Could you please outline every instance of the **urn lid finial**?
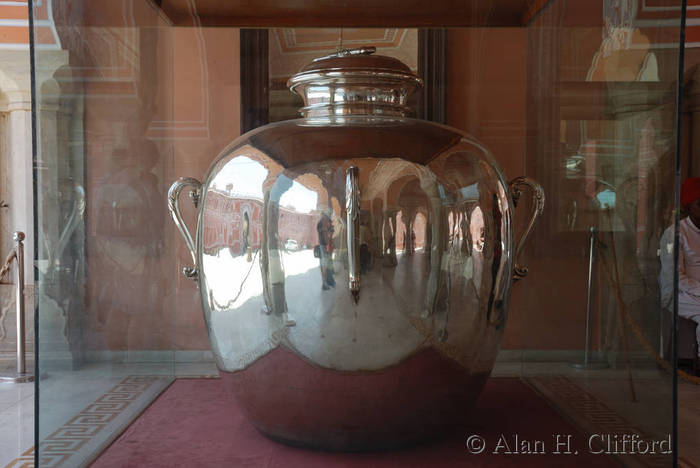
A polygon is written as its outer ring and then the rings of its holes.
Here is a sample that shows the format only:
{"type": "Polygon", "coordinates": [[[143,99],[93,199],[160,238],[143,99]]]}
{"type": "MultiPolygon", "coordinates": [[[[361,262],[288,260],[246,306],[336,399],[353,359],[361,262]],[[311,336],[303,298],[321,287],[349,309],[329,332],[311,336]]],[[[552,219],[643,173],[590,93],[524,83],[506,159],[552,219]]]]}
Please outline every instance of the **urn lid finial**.
{"type": "Polygon", "coordinates": [[[405,116],[412,110],[405,104],[409,94],[423,86],[423,81],[411,71],[409,67],[399,60],[389,56],[375,55],[376,48],[372,46],[350,49],[343,49],[333,54],[318,58],[306,65],[287,82],[288,87],[304,99],[305,106],[299,111],[306,117],[323,117],[336,115],[376,115],[405,116]]]}

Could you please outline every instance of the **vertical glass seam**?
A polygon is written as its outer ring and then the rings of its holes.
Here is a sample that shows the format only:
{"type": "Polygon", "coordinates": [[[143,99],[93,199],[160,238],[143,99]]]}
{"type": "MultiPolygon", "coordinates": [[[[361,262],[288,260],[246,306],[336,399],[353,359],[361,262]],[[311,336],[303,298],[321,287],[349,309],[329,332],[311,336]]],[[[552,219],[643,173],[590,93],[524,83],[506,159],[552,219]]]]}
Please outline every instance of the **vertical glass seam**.
{"type": "MultiPolygon", "coordinates": [[[[39,228],[37,204],[38,189],[37,184],[38,177],[37,168],[37,128],[36,111],[37,107],[36,90],[35,51],[34,10],[33,0],[27,0],[29,33],[31,112],[32,163],[32,180],[33,212],[32,216],[34,224],[33,228],[34,242],[32,255],[34,263],[38,257],[38,232],[39,228]]],[[[39,366],[39,303],[37,299],[38,271],[35,265],[34,273],[34,391],[34,466],[39,467],[39,383],[40,379],[39,366]]]]}
{"type": "Polygon", "coordinates": [[[679,42],[679,54],[677,96],[677,128],[675,180],[674,239],[674,258],[673,299],[673,316],[672,320],[673,336],[671,358],[673,362],[672,383],[672,452],[672,467],[678,467],[678,372],[678,296],[679,290],[678,286],[679,276],[678,266],[679,254],[680,193],[681,181],[681,155],[682,133],[682,107],[684,64],[686,15],[687,1],[681,0],[681,18],[679,42]]]}

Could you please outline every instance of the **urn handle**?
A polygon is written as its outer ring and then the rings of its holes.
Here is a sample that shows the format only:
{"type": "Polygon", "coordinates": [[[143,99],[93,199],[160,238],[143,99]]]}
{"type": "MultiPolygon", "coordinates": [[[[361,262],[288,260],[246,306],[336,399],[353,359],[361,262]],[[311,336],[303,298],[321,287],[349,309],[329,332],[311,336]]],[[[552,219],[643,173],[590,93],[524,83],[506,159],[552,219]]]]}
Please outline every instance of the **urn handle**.
{"type": "Polygon", "coordinates": [[[514,265],[513,280],[517,281],[527,276],[528,272],[528,267],[518,263],[521,254],[526,241],[535,224],[537,217],[541,215],[543,211],[545,202],[545,194],[540,184],[529,178],[522,176],[514,179],[509,183],[511,196],[516,208],[521,195],[521,187],[525,186],[531,189],[533,193],[533,210],[528,224],[524,232],[517,243],[514,260],[514,265]]]}
{"type": "Polygon", "coordinates": [[[359,300],[360,286],[360,270],[359,247],[360,241],[359,237],[360,225],[360,200],[359,177],[359,168],[352,166],[347,169],[346,176],[346,205],[347,227],[347,244],[348,260],[349,282],[349,289],[356,304],[359,300]]]}
{"type": "Polygon", "coordinates": [[[192,258],[193,267],[183,267],[183,274],[188,278],[196,281],[198,278],[198,264],[196,251],[197,239],[196,234],[194,240],[182,218],[179,201],[179,197],[182,190],[187,187],[193,187],[190,191],[190,197],[195,207],[198,207],[201,194],[201,183],[197,179],[185,177],[181,177],[175,182],[171,186],[168,192],[168,208],[171,216],[179,231],[184,239],[192,258]]]}

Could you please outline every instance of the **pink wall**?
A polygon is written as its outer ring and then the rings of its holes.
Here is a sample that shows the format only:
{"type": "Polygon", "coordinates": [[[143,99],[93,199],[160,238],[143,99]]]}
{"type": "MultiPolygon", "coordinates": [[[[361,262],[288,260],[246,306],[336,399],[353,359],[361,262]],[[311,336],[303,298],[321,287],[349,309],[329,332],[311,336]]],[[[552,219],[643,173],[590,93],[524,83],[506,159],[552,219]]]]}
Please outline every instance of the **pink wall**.
{"type": "MultiPolygon", "coordinates": [[[[74,79],[81,83],[84,97],[85,179],[87,202],[86,220],[87,274],[84,338],[86,350],[165,349],[171,346],[172,308],[166,306],[170,300],[167,281],[161,274],[173,264],[166,253],[169,245],[165,229],[166,215],[163,210],[173,146],[166,140],[150,138],[150,127],[172,120],[172,35],[167,23],[146,3],[136,2],[131,16],[114,14],[126,23],[120,28],[106,30],[99,28],[68,28],[63,31],[65,46],[70,48],[74,79]],[[93,44],[91,49],[82,49],[81,40],[93,44]]],[[[100,7],[91,3],[81,19],[90,21],[92,9],[100,7]]]]}
{"type": "MultiPolygon", "coordinates": [[[[135,2],[135,26],[111,32],[85,29],[82,33],[89,41],[91,33],[114,39],[101,43],[105,50],[80,50],[76,40],[74,57],[87,58],[78,70],[95,78],[85,82],[85,136],[87,143],[88,245],[88,347],[95,349],[209,349],[197,286],[179,273],[190,262],[189,255],[165,211],[165,195],[171,182],[182,176],[202,178],[218,153],[240,133],[239,30],[224,28],[172,28],[144,2],[135,2]]],[[[556,79],[582,83],[600,42],[600,26],[568,28],[559,35],[560,43],[552,49],[533,49],[534,30],[546,15],[540,15],[529,28],[455,29],[448,31],[447,55],[447,123],[471,133],[489,148],[509,179],[524,174],[544,178],[554,170],[548,165],[557,155],[558,118],[540,122],[528,100],[534,98],[528,84],[528,63],[551,60],[556,79]],[[547,140],[552,159],[531,142],[547,140]]],[[[564,247],[549,247],[556,210],[547,213],[533,234],[533,241],[524,260],[530,267],[531,277],[514,286],[509,320],[503,344],[505,348],[546,349],[569,349],[583,346],[586,262],[584,249],[586,234],[575,233],[564,247]],[[564,302],[576,306],[563,308],[564,302]]],[[[191,222],[195,214],[183,197],[184,215],[191,222]]],[[[600,18],[576,19],[583,24],[600,24],[600,18]]],[[[546,186],[550,200],[556,199],[556,186],[546,186]]],[[[517,228],[521,228],[524,215],[519,209],[517,228]]],[[[86,17],[94,19],[92,3],[86,17]]]]}
{"type": "MultiPolygon", "coordinates": [[[[132,125],[115,136],[114,121],[128,119],[136,102],[120,113],[113,100],[91,99],[85,131],[91,136],[90,179],[94,181],[117,177],[115,183],[134,188],[128,177],[118,177],[111,172],[131,160],[126,155],[110,153],[103,142],[111,139],[132,149],[138,146],[139,133],[146,123],[146,140],[155,142],[160,151],[156,164],[143,174],[153,180],[152,211],[142,211],[142,220],[157,219],[151,230],[141,234],[151,238],[157,234],[165,239],[162,245],[153,244],[156,254],[134,275],[109,263],[117,250],[123,263],[130,265],[142,255],[141,251],[117,248],[96,229],[100,216],[94,215],[89,223],[92,227],[89,298],[93,306],[91,345],[96,348],[125,349],[209,349],[202,318],[199,294],[194,284],[179,273],[190,261],[179,235],[164,214],[164,197],[170,182],[181,176],[202,177],[218,152],[239,134],[239,67],[237,55],[231,52],[239,50],[238,31],[229,29],[162,28],[159,32],[161,52],[140,59],[158,62],[158,74],[141,77],[145,85],[156,93],[152,111],[141,125],[132,125]],[[122,293],[110,295],[107,291],[117,287],[122,293]],[[172,261],[172,251],[178,252],[177,261],[172,261]]],[[[471,29],[449,31],[448,39],[448,124],[471,132],[490,149],[509,178],[525,173],[526,102],[526,73],[527,33],[525,29],[471,29]]],[[[558,295],[548,295],[547,303],[523,304],[532,295],[522,296],[529,288],[537,288],[536,278],[580,270],[585,263],[544,258],[530,264],[533,277],[514,287],[511,314],[504,341],[504,348],[569,348],[580,341],[582,325],[578,317],[561,315],[560,300],[581,296],[579,289],[562,280],[558,295]],[[528,311],[527,318],[520,313],[525,307],[528,311]]],[[[144,171],[152,163],[140,156],[137,171],[144,171]]],[[[194,210],[185,208],[185,219],[194,219],[194,210]]],[[[87,197],[98,198],[94,192],[87,197]]]]}
{"type": "MultiPolygon", "coordinates": [[[[527,152],[527,137],[528,55],[535,53],[528,49],[528,28],[500,28],[453,30],[448,31],[447,83],[448,89],[447,123],[468,132],[477,138],[490,150],[502,169],[507,181],[524,174],[537,179],[531,167],[537,157],[527,152]]],[[[541,254],[533,255],[532,245],[543,241],[537,239],[544,230],[541,220],[530,239],[530,246],[521,261],[530,267],[530,276],[513,286],[508,320],[502,345],[503,349],[574,349],[583,347],[583,331],[585,327],[585,283],[587,263],[583,255],[568,256],[550,255],[544,247],[541,254]],[[577,306],[561,307],[563,303],[577,306]]],[[[522,206],[516,212],[516,238],[522,233],[527,206],[522,206]]],[[[557,196],[552,193],[546,193],[549,200],[557,196]]]]}
{"type": "MultiPolygon", "coordinates": [[[[184,278],[179,271],[191,262],[182,242],[167,214],[166,197],[169,184],[182,175],[201,179],[218,152],[239,134],[239,43],[238,30],[172,28],[145,3],[135,2],[135,24],[117,31],[113,42],[102,42],[104,49],[97,57],[83,57],[86,62],[95,62],[95,73],[104,75],[114,68],[111,63],[100,63],[101,57],[121,56],[118,79],[86,81],[84,88],[88,214],[87,218],[88,278],[87,291],[86,342],[88,350],[208,349],[209,345],[203,321],[199,294],[194,283],[184,278]]],[[[192,226],[195,211],[186,206],[184,215],[192,226]]],[[[82,35],[110,33],[82,30],[82,35]]],[[[183,196],[183,206],[189,205],[183,196]]]]}
{"type": "MultiPolygon", "coordinates": [[[[224,147],[240,134],[240,96],[239,33],[237,29],[219,28],[173,28],[173,74],[174,78],[173,161],[168,184],[183,176],[193,177],[202,180],[211,164],[224,147]]],[[[173,246],[169,252],[178,251],[177,262],[172,269],[164,273],[173,286],[175,294],[173,308],[169,313],[175,312],[171,346],[175,349],[210,349],[203,319],[200,296],[195,284],[180,273],[183,267],[191,263],[183,242],[169,219],[166,226],[173,246]]],[[[185,210],[185,216],[193,227],[194,210],[185,210]]],[[[183,206],[188,205],[183,196],[183,206]]]]}

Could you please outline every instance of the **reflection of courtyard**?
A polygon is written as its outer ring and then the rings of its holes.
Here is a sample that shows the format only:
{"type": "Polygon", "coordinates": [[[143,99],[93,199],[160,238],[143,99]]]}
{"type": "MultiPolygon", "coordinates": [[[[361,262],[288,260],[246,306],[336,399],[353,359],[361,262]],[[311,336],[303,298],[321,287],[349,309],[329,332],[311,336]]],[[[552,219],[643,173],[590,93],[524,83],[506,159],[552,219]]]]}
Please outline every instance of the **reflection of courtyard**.
{"type": "MultiPolygon", "coordinates": [[[[208,255],[203,255],[203,269],[206,273],[207,284],[212,291],[212,299],[220,306],[238,306],[253,298],[261,296],[263,292],[263,282],[259,259],[260,251],[253,252],[249,261],[247,254],[233,256],[229,249],[220,249],[216,256],[208,255]]],[[[281,275],[290,276],[302,274],[312,269],[319,269],[319,261],[314,257],[311,249],[296,251],[281,251],[282,263],[280,271],[272,272],[273,280],[281,275]]]]}
{"type": "MultiPolygon", "coordinates": [[[[337,260],[334,264],[336,287],[325,291],[321,289],[321,276],[319,266],[303,274],[287,277],[285,287],[289,315],[297,324],[289,330],[289,343],[302,355],[323,366],[342,370],[379,369],[398,362],[417,349],[423,340],[423,335],[414,328],[408,317],[419,317],[422,310],[419,284],[409,289],[414,297],[398,297],[397,291],[403,291],[407,289],[399,284],[401,279],[398,274],[403,268],[383,268],[379,262],[361,277],[361,288],[359,304],[355,304],[349,289],[347,269],[337,260]]],[[[413,283],[423,283],[427,272],[408,270],[413,283]]]]}
{"type": "Polygon", "coordinates": [[[319,261],[310,249],[296,251],[279,251],[279,262],[272,260],[277,255],[270,255],[270,295],[277,304],[286,304],[286,312],[269,311],[263,298],[263,280],[258,256],[254,254],[250,263],[245,256],[232,257],[228,254],[202,259],[205,278],[212,291],[209,300],[213,302],[210,334],[214,337],[213,348],[223,359],[224,369],[237,370],[247,366],[282,342],[316,364],[340,370],[379,369],[397,363],[423,346],[430,344],[439,346],[438,337],[445,340],[444,346],[448,348],[456,343],[464,343],[454,358],[468,361],[478,353],[485,339],[489,348],[494,337],[492,333],[476,334],[485,328],[483,303],[479,301],[473,283],[473,270],[466,274],[461,269],[475,267],[471,262],[444,262],[452,279],[443,281],[442,288],[450,287],[457,300],[443,300],[435,310],[426,300],[431,266],[429,256],[421,249],[412,256],[399,255],[396,267],[384,267],[381,260],[376,258],[370,270],[361,276],[360,304],[355,305],[348,287],[347,269],[337,257],[334,262],[335,288],[323,291],[319,261]]]}

